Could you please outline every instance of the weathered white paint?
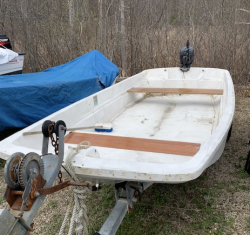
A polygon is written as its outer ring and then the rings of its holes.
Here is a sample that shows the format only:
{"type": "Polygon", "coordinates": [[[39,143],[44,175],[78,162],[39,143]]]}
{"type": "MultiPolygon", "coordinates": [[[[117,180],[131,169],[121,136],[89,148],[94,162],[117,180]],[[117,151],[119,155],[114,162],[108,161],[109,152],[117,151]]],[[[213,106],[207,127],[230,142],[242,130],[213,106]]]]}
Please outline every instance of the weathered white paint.
{"type": "Polygon", "coordinates": [[[0,64],[0,75],[2,75],[12,73],[19,71],[22,71],[23,70],[24,58],[24,54],[19,54],[18,56],[7,63],[3,64],[0,64]]]}
{"type": "MultiPolygon", "coordinates": [[[[189,72],[183,73],[177,68],[158,68],[144,71],[104,90],[82,100],[55,113],[0,142],[0,157],[5,159],[14,152],[34,152],[41,153],[42,135],[22,136],[23,132],[40,130],[44,120],[64,120],[69,128],[74,127],[91,126],[101,122],[112,122],[114,131],[105,135],[111,135],[158,139],[163,140],[193,142],[202,144],[199,151],[194,157],[138,151],[97,147],[93,146],[76,155],[73,160],[73,164],[78,175],[95,182],[115,182],[124,180],[133,181],[146,181],[168,183],[179,183],[188,181],[196,178],[208,167],[219,159],[224,149],[227,135],[233,119],[235,103],[234,87],[229,72],[225,70],[208,68],[191,68],[189,72]],[[183,95],[175,94],[159,95],[135,93],[128,93],[127,90],[135,86],[146,87],[193,88],[220,88],[224,90],[224,95],[183,95]]],[[[94,133],[93,129],[81,131],[94,133]]],[[[66,143],[65,157],[69,150],[66,143]]],[[[50,153],[54,148],[50,147],[50,153]]]]}

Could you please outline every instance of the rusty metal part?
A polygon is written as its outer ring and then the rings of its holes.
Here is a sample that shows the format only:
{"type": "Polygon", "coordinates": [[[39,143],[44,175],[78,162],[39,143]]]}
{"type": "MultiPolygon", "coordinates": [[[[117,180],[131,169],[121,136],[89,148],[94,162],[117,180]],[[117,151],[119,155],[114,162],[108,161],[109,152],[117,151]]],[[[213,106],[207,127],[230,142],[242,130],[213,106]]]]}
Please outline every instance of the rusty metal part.
{"type": "MultiPolygon", "coordinates": [[[[69,180],[62,183],[49,188],[43,188],[46,183],[46,182],[42,177],[39,173],[38,177],[34,179],[32,186],[31,192],[29,194],[28,201],[28,205],[24,205],[24,211],[29,211],[37,197],[41,195],[47,195],[61,190],[69,186],[77,186],[88,187],[89,185],[90,184],[71,182],[69,180]]],[[[6,201],[7,201],[11,208],[11,209],[16,210],[20,210],[22,206],[23,198],[22,200],[23,191],[17,191],[7,187],[6,191],[7,195],[6,201]]]]}
{"type": "Polygon", "coordinates": [[[88,187],[89,185],[90,184],[81,183],[71,182],[69,179],[68,181],[64,181],[64,182],[57,185],[53,186],[49,188],[41,188],[36,191],[41,195],[46,195],[51,194],[58,191],[62,190],[62,189],[67,187],[70,186],[79,186],[88,187]]]}
{"type": "Polygon", "coordinates": [[[130,206],[128,206],[128,212],[130,215],[133,211],[133,208],[130,206]]]}
{"type": "Polygon", "coordinates": [[[37,196],[36,192],[37,190],[36,191],[37,187],[37,179],[35,178],[33,182],[32,189],[31,187],[30,195],[31,199],[35,199],[37,196]]]}
{"type": "Polygon", "coordinates": [[[17,156],[16,156],[11,163],[11,167],[12,167],[9,173],[10,177],[13,182],[16,182],[15,175],[14,177],[15,173],[15,169],[14,166],[20,162],[22,158],[23,157],[17,156]]]}
{"type": "Polygon", "coordinates": [[[42,159],[38,154],[32,152],[30,153],[29,153],[23,157],[20,163],[18,173],[18,181],[22,188],[25,189],[26,186],[29,178],[29,172],[31,168],[36,168],[39,173],[43,176],[44,176],[44,171],[45,171],[44,167],[44,163],[42,159]]]}
{"type": "Polygon", "coordinates": [[[140,202],[141,200],[141,193],[139,188],[134,186],[130,186],[130,188],[134,189],[134,193],[133,197],[139,200],[140,202]]]}
{"type": "Polygon", "coordinates": [[[24,191],[15,191],[17,190],[14,191],[13,189],[12,194],[15,195],[23,195],[24,191]]]}
{"type": "Polygon", "coordinates": [[[55,122],[52,121],[51,124],[48,125],[48,129],[49,135],[52,135],[50,134],[54,132],[53,131],[54,127],[53,129],[55,122]]]}
{"type": "Polygon", "coordinates": [[[62,174],[61,169],[58,174],[59,182],[61,185],[62,181],[62,174]]]}
{"type": "MultiPolygon", "coordinates": [[[[26,231],[25,235],[29,235],[31,233],[29,232],[33,232],[31,230],[27,230],[27,233],[26,231]]],[[[34,224],[34,223],[33,221],[30,225],[30,226],[33,230],[34,224]]]]}
{"type": "Polygon", "coordinates": [[[56,136],[56,140],[53,135],[54,131],[54,128],[55,122],[51,122],[53,123],[49,124],[48,128],[49,136],[51,140],[51,143],[54,148],[55,154],[58,155],[59,151],[59,142],[56,136]]]}
{"type": "Polygon", "coordinates": [[[17,178],[19,168],[19,164],[22,159],[24,156],[24,154],[20,152],[16,152],[10,156],[6,162],[4,169],[4,175],[5,181],[8,186],[13,189],[19,189],[20,187],[20,185],[17,178]]]}
{"type": "MultiPolygon", "coordinates": [[[[20,210],[22,206],[23,198],[22,200],[23,191],[18,190],[14,190],[7,186],[5,196],[6,194],[6,200],[10,206],[12,210],[20,210]]],[[[40,173],[34,180],[32,186],[32,188],[31,192],[28,197],[28,205],[25,205],[24,207],[24,211],[29,211],[36,199],[37,188],[43,188],[46,183],[46,179],[45,181],[40,173]]]]}
{"type": "Polygon", "coordinates": [[[71,174],[69,172],[66,168],[65,166],[61,165],[61,166],[67,173],[71,178],[71,179],[75,181],[71,174]]]}

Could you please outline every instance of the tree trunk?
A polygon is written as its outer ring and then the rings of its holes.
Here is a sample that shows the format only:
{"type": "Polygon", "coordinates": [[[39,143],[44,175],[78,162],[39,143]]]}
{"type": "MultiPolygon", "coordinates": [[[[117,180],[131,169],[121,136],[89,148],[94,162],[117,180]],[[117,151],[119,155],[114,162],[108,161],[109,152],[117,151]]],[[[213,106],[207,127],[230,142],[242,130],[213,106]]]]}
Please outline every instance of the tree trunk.
{"type": "Polygon", "coordinates": [[[126,38],[125,25],[124,8],[124,0],[121,0],[121,6],[120,4],[121,10],[121,47],[122,63],[122,76],[125,77],[127,73],[126,55],[126,38]]]}

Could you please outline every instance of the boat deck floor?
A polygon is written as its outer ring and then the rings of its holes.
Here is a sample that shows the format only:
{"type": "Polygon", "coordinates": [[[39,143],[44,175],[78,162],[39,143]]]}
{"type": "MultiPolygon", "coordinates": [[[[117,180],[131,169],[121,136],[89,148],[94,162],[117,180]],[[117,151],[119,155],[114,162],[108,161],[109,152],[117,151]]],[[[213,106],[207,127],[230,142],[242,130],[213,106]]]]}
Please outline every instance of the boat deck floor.
{"type": "MultiPolygon", "coordinates": [[[[156,95],[148,94],[142,99],[132,105],[128,106],[125,110],[112,120],[113,128],[113,133],[104,133],[106,135],[141,138],[156,140],[160,140],[196,143],[200,144],[204,143],[214,130],[218,123],[219,114],[220,96],[204,95],[156,95]]],[[[101,147],[96,146],[97,149],[101,158],[123,161],[140,161],[162,163],[178,163],[188,161],[191,157],[175,154],[167,154],[144,151],[138,151],[101,147]]],[[[87,133],[93,133],[95,131],[87,131],[87,133]]]]}

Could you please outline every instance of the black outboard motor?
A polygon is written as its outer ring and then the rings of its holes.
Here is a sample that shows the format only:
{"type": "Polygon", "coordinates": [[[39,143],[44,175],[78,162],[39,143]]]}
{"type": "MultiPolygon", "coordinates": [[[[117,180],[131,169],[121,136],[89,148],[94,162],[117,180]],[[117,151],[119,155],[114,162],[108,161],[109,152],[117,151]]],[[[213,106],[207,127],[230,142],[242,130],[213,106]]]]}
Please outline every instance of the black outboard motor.
{"type": "Polygon", "coordinates": [[[9,38],[5,35],[0,35],[0,48],[4,48],[5,49],[6,48],[12,50],[12,48],[9,38]]]}
{"type": "Polygon", "coordinates": [[[186,72],[190,69],[192,63],[194,58],[194,51],[193,47],[189,47],[189,40],[187,40],[187,42],[186,47],[183,47],[180,52],[180,67],[181,71],[186,72]]]}

